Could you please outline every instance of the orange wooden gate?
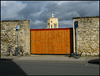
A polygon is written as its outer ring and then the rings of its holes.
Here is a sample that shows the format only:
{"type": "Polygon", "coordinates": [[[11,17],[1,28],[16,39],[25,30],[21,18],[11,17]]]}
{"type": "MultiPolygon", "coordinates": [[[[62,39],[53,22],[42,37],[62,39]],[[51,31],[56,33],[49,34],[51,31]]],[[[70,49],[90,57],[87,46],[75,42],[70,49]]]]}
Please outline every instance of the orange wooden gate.
{"type": "Polygon", "coordinates": [[[72,51],[73,45],[72,47],[73,42],[72,44],[72,37],[71,39],[72,34],[71,36],[72,31],[71,33],[72,30],[69,28],[57,28],[55,29],[31,29],[31,54],[68,54],[72,52],[73,50],[72,51]]]}

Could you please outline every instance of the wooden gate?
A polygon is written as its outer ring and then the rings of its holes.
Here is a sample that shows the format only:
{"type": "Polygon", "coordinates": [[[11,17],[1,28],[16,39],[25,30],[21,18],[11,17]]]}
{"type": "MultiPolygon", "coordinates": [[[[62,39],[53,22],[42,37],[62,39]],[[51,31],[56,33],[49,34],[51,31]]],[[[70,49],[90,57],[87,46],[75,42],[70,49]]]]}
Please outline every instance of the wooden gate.
{"type": "Polygon", "coordinates": [[[73,52],[73,44],[72,46],[73,42],[72,44],[73,38],[72,37],[73,33],[72,35],[72,29],[70,28],[58,28],[54,29],[31,29],[31,54],[68,54],[72,52],[73,52]]]}

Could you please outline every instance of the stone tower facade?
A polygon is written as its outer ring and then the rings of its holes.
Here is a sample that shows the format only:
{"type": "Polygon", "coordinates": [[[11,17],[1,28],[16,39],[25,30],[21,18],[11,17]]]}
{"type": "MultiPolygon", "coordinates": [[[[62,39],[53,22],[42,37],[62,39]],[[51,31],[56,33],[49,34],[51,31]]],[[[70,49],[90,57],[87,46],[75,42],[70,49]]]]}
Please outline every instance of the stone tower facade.
{"type": "Polygon", "coordinates": [[[15,48],[16,46],[17,48],[18,41],[16,27],[16,25],[20,25],[19,34],[19,46],[22,46],[24,51],[23,54],[24,52],[24,56],[26,54],[30,54],[30,20],[2,20],[1,23],[1,55],[6,55],[8,48],[9,47],[11,47],[14,52],[15,48]]]}
{"type": "Polygon", "coordinates": [[[86,55],[84,56],[89,55],[93,56],[92,55],[94,56],[95,55],[99,55],[99,16],[91,16],[89,17],[74,17],[73,20],[73,38],[74,36],[73,40],[74,38],[73,44],[74,42],[74,53],[75,51],[75,46],[76,48],[75,41],[75,33],[74,22],[77,21],[78,21],[78,53],[83,52],[82,55],[86,55]]]}
{"type": "Polygon", "coordinates": [[[58,18],[54,18],[54,14],[52,14],[52,17],[47,19],[47,28],[58,28],[58,18]]]}

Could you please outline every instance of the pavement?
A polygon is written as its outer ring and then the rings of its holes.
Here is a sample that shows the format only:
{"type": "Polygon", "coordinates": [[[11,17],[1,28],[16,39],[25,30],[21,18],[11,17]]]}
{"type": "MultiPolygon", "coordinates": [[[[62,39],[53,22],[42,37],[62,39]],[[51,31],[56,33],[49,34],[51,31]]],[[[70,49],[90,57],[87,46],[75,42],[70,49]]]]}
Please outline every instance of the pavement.
{"type": "Polygon", "coordinates": [[[99,60],[98,58],[100,57],[81,57],[78,59],[72,58],[74,57],[70,57],[63,55],[32,55],[30,56],[2,56],[1,59],[2,63],[1,61],[1,75],[4,76],[20,76],[35,75],[99,75],[99,60]]]}
{"type": "Polygon", "coordinates": [[[30,56],[1,56],[1,59],[12,59],[13,61],[26,60],[39,61],[83,61],[87,62],[87,61],[95,59],[99,59],[99,57],[81,57],[77,59],[73,58],[74,57],[69,57],[65,55],[32,55],[30,56]]]}

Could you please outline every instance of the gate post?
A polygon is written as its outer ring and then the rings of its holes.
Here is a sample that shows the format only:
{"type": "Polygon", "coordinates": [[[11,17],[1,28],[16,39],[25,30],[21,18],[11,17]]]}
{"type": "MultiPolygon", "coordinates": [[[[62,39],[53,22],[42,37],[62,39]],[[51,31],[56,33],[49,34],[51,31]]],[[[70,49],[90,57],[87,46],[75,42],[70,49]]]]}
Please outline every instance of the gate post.
{"type": "Polygon", "coordinates": [[[75,43],[74,42],[75,50],[74,52],[78,54],[78,21],[75,21],[74,23],[75,33],[74,39],[75,38],[74,40],[76,41],[74,41],[75,43]]]}

